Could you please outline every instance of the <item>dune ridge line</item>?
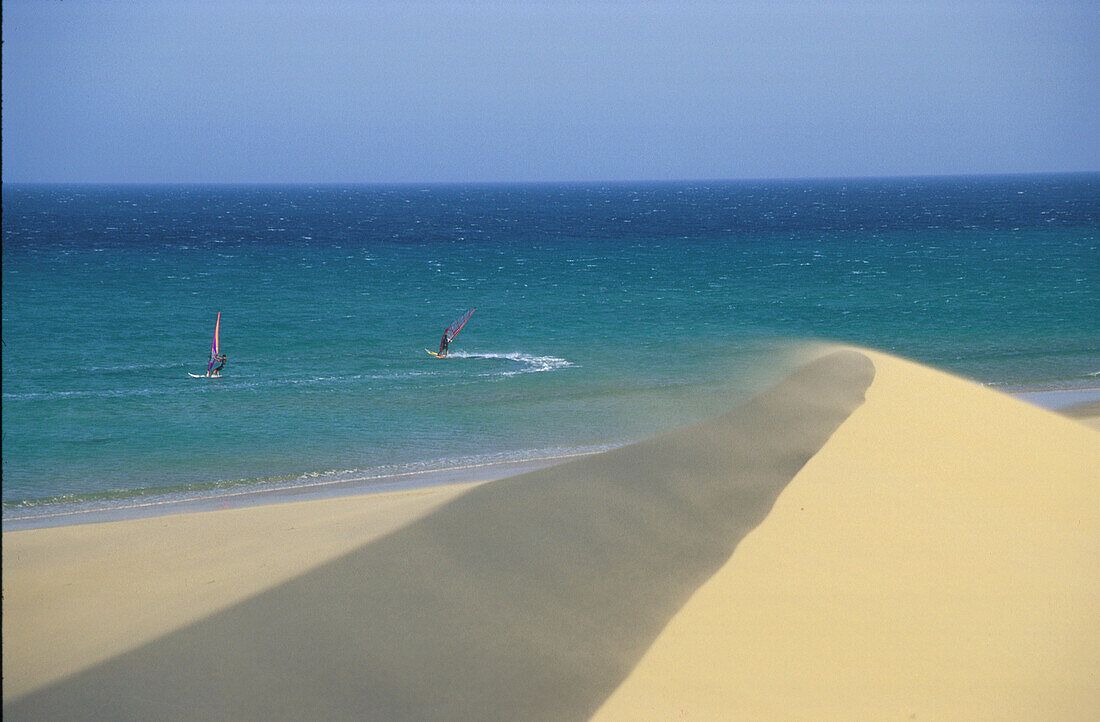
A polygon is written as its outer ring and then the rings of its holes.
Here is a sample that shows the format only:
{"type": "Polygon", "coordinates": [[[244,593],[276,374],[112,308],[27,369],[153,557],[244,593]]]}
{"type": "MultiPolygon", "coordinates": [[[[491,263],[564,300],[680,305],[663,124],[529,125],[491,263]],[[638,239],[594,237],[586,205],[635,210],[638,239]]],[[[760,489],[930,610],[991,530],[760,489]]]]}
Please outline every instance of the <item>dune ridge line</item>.
{"type": "Polygon", "coordinates": [[[875,364],[875,379],[864,402],[785,488],[768,516],[676,614],[594,719],[816,719],[1090,720],[1100,718],[1100,433],[1072,420],[946,373],[876,351],[862,350],[875,364]]]}

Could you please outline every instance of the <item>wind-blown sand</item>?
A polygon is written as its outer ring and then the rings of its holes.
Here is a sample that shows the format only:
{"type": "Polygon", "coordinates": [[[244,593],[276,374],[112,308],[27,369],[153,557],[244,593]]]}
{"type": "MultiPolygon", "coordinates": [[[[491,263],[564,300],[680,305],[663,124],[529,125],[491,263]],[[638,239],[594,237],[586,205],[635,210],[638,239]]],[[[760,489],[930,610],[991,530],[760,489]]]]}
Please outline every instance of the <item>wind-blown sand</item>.
{"type": "Polygon", "coordinates": [[[1100,708],[1100,491],[1100,434],[1078,423],[955,378],[880,354],[847,350],[825,355],[766,393],[722,418],[614,451],[471,488],[409,497],[340,499],[190,515],[193,530],[220,528],[213,538],[179,529],[157,542],[157,524],[171,530],[181,517],[4,533],[4,713],[12,718],[374,718],[378,719],[787,718],[1091,718],[1100,708]],[[262,544],[280,551],[263,561],[279,571],[258,573],[244,551],[262,544]],[[77,540],[82,530],[98,528],[115,541],[77,540]],[[36,619],[37,627],[13,640],[11,632],[36,619]],[[219,589],[204,599],[202,577],[219,589]],[[291,524],[305,533],[275,535],[291,524]],[[156,555],[135,550],[156,543],[156,555]]]}
{"type": "Polygon", "coordinates": [[[1084,426],[959,379],[882,354],[867,352],[877,371],[866,400],[788,486],[765,521],[738,548],[730,561],[691,598],[595,718],[599,719],[807,719],[1097,719],[1100,715],[1100,435],[1084,426]]]}

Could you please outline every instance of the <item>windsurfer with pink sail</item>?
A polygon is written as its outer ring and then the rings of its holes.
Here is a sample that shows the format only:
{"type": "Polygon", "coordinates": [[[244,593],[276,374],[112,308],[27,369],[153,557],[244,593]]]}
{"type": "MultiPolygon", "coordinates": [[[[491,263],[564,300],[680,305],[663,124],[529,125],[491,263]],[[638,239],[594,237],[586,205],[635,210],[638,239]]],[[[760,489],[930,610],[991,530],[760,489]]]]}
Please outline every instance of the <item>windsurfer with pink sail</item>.
{"type": "Polygon", "coordinates": [[[438,352],[433,352],[426,349],[429,354],[438,358],[442,358],[448,355],[449,344],[464,326],[476,309],[472,308],[448,326],[444,331],[438,352]]]}
{"type": "MultiPolygon", "coordinates": [[[[208,359],[208,366],[205,375],[206,378],[216,377],[220,376],[221,372],[225,365],[226,361],[226,356],[220,353],[220,343],[219,339],[220,323],[220,313],[218,311],[210,353],[208,359]]],[[[203,378],[204,376],[189,373],[189,376],[196,378],[203,378]]]]}

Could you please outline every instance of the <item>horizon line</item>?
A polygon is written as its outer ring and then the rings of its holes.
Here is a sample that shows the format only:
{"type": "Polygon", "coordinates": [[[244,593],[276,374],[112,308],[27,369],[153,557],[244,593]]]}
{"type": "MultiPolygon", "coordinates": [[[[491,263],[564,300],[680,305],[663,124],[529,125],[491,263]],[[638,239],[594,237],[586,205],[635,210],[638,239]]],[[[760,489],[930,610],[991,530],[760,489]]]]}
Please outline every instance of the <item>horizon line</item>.
{"type": "Polygon", "coordinates": [[[1099,170],[969,173],[933,173],[868,175],[744,177],[714,177],[663,179],[523,180],[497,180],[369,181],[47,181],[1,180],[0,185],[23,186],[122,186],[145,187],[345,187],[356,186],[367,187],[544,186],[567,185],[583,186],[610,185],[651,185],[697,183],[771,183],[926,180],[1058,177],[1100,175],[1099,170]]]}

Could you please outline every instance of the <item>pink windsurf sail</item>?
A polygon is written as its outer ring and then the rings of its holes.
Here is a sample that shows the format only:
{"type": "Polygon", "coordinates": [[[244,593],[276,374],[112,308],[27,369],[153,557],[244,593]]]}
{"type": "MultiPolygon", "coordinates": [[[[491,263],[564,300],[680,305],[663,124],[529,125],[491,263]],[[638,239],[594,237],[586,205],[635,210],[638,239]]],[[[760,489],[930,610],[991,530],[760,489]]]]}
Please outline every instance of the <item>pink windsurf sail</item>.
{"type": "Polygon", "coordinates": [[[219,341],[220,319],[220,312],[218,312],[208,364],[208,368],[207,375],[211,374],[215,363],[219,355],[220,346],[219,341]]]}

